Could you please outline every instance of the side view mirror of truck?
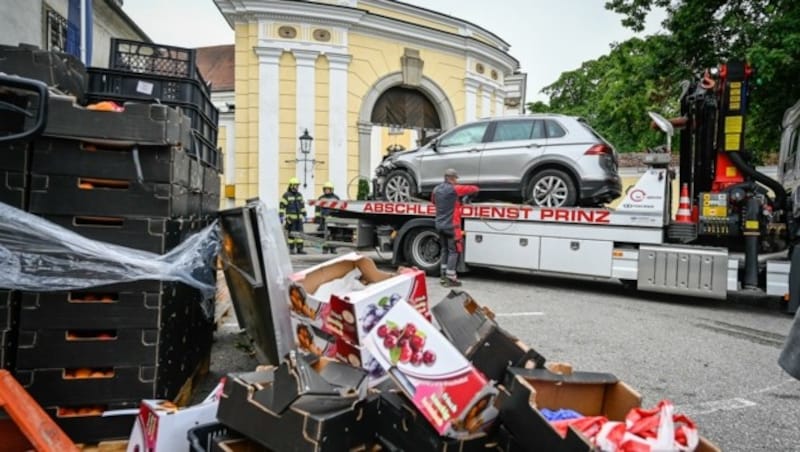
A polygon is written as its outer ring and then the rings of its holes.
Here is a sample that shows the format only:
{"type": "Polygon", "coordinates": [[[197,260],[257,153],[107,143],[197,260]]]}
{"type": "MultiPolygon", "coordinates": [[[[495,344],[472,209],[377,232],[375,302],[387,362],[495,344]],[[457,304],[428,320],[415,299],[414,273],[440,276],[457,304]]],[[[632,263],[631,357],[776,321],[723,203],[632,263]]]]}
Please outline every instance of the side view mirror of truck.
{"type": "Polygon", "coordinates": [[[47,122],[47,111],[48,89],[44,83],[30,79],[0,74],[0,142],[8,142],[21,140],[41,133],[47,122]]]}

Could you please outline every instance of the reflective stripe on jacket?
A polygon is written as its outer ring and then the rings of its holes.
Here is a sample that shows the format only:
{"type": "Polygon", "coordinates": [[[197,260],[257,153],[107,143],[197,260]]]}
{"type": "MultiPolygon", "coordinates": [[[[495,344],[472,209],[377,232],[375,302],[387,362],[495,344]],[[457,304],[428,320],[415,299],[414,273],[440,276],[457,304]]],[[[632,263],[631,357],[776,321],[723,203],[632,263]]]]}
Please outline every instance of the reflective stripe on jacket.
{"type": "Polygon", "coordinates": [[[304,200],[302,194],[298,192],[287,191],[283,196],[280,202],[279,209],[279,213],[289,218],[300,218],[306,216],[306,210],[304,200]]]}

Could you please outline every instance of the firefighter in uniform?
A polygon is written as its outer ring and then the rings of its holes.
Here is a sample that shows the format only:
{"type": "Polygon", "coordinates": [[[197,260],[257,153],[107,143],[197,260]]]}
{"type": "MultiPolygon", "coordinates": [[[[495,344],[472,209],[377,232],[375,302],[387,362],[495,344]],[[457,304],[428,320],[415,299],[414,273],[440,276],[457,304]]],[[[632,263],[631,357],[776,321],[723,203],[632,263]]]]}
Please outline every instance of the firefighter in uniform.
{"type": "Polygon", "coordinates": [[[289,234],[287,241],[291,254],[307,254],[303,249],[303,239],[300,237],[291,237],[292,232],[303,232],[303,223],[307,221],[305,203],[302,195],[299,191],[299,179],[293,176],[289,181],[288,189],[281,199],[279,210],[281,221],[285,226],[289,234]]]}
{"type": "MultiPolygon", "coordinates": [[[[319,231],[324,233],[327,219],[331,216],[332,210],[327,208],[316,207],[315,212],[315,216],[319,225],[318,230],[319,231]]],[[[323,194],[317,200],[340,200],[339,196],[334,193],[334,186],[332,182],[328,181],[323,186],[323,194]]],[[[324,254],[328,253],[335,254],[335,248],[327,245],[323,245],[322,250],[324,254]]]]}

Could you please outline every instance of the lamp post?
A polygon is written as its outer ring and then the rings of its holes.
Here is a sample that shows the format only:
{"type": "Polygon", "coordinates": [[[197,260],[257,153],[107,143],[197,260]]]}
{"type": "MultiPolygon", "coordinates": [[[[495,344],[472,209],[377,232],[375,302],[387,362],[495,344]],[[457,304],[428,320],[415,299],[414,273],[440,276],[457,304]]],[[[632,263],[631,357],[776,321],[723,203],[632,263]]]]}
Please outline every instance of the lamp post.
{"type": "Polygon", "coordinates": [[[289,163],[293,162],[296,164],[303,162],[303,188],[307,188],[308,170],[309,172],[308,164],[311,163],[311,171],[316,164],[322,164],[324,162],[308,157],[309,156],[314,138],[309,133],[307,129],[305,129],[302,135],[298,138],[300,142],[300,151],[303,157],[293,160],[288,160],[285,162],[289,163]]]}

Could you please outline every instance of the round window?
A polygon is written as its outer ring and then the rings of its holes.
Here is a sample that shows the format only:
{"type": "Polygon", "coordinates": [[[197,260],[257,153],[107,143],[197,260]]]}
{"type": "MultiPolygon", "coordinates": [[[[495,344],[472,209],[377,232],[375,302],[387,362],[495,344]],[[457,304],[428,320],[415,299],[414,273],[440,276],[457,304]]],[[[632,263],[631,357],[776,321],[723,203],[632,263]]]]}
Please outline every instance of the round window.
{"type": "Polygon", "coordinates": [[[327,30],[321,29],[317,29],[313,31],[313,36],[315,40],[323,42],[327,42],[331,40],[331,33],[327,30]]]}
{"type": "Polygon", "coordinates": [[[288,26],[283,26],[278,29],[278,33],[281,38],[288,39],[294,39],[297,35],[297,31],[294,27],[288,26]]]}

